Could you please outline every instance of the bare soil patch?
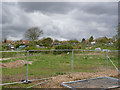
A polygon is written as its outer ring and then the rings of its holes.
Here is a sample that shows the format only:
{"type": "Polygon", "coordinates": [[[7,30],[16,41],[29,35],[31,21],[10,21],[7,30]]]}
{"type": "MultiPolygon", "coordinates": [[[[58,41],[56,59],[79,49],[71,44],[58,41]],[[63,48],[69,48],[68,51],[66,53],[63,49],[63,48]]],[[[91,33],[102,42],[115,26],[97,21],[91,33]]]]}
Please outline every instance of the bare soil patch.
{"type": "MultiPolygon", "coordinates": [[[[109,71],[99,72],[94,72],[90,73],[86,72],[82,72],[72,73],[64,75],[59,75],[51,79],[48,79],[51,81],[44,83],[44,84],[33,87],[34,88],[66,88],[62,86],[61,83],[66,82],[78,80],[85,79],[87,79],[99,77],[109,76],[110,77],[118,77],[118,72],[114,70],[107,70],[109,71]]],[[[17,85],[10,85],[4,86],[7,88],[22,88],[26,85],[22,84],[24,85],[15,84],[17,85]]],[[[18,75],[20,76],[15,76],[14,79],[15,81],[19,81],[25,78],[22,78],[25,76],[21,75],[18,75]]],[[[33,82],[29,84],[29,86],[37,84],[41,82],[45,82],[43,81],[33,81],[33,82]]],[[[35,79],[35,77],[28,77],[31,79],[35,79]]]]}
{"type": "MultiPolygon", "coordinates": [[[[18,61],[13,61],[6,63],[2,63],[2,68],[12,68],[21,67],[25,65],[26,63],[27,65],[27,61],[23,60],[16,60],[18,61]]],[[[32,64],[32,61],[29,61],[29,64],[32,64]]]]}
{"type": "Polygon", "coordinates": [[[14,57],[6,58],[1,58],[0,61],[5,60],[15,59],[18,58],[23,58],[27,56],[16,56],[18,57],[14,57]]]}
{"type": "Polygon", "coordinates": [[[24,79],[26,79],[25,74],[19,74],[17,75],[10,75],[12,76],[8,75],[2,75],[2,81],[4,84],[4,81],[9,82],[14,82],[18,81],[19,82],[24,79]]]}
{"type": "Polygon", "coordinates": [[[35,88],[41,88],[39,87],[46,88],[66,88],[60,85],[62,84],[60,83],[64,82],[73,81],[77,80],[86,79],[98,77],[102,77],[107,76],[111,77],[118,76],[118,72],[114,70],[107,70],[109,71],[99,72],[90,73],[84,72],[73,73],[66,75],[60,75],[55,77],[51,79],[52,80],[40,86],[36,86],[35,88]]]}

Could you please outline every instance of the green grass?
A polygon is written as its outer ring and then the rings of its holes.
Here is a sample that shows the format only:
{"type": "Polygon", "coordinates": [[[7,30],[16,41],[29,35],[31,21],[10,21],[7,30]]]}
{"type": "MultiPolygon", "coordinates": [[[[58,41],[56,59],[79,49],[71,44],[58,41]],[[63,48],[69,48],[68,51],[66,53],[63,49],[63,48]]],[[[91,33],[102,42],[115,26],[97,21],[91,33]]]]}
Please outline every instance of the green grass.
{"type": "MultiPolygon", "coordinates": [[[[44,53],[40,54],[38,55],[40,56],[31,56],[29,57],[29,61],[32,61],[32,65],[29,65],[29,78],[38,78],[49,77],[53,76],[66,74],[71,72],[72,71],[71,68],[72,55],[71,53],[68,55],[65,53],[57,55],[51,54],[53,53],[47,54],[42,54],[44,53]]],[[[106,54],[104,53],[99,53],[96,55],[88,55],[87,56],[88,52],[75,52],[74,55],[74,72],[91,72],[102,71],[106,69],[106,54]]],[[[3,68],[3,75],[7,77],[3,77],[5,78],[10,78],[10,81],[14,81],[15,80],[9,77],[13,76],[17,76],[16,77],[21,75],[21,76],[25,77],[26,73],[26,65],[22,66],[24,67],[12,68],[3,68]]],[[[112,56],[111,58],[117,67],[118,63],[118,59],[115,54],[110,55],[112,56]]],[[[11,59],[10,61],[21,60],[26,60],[26,56],[24,59],[22,58],[11,59]]],[[[114,69],[114,68],[109,62],[109,68],[114,69]]],[[[5,82],[9,82],[9,79],[5,79],[4,83],[5,82]]],[[[3,61],[5,63],[9,61],[3,61]]],[[[88,53],[92,53],[94,52],[90,52],[88,53]]]]}
{"type": "MultiPolygon", "coordinates": [[[[2,63],[7,63],[12,61],[23,60],[27,60],[27,57],[22,57],[20,58],[16,57],[16,58],[5,60],[2,61],[2,63]]],[[[0,62],[1,62],[1,61],[0,60],[0,62]]]]}
{"type": "Polygon", "coordinates": [[[95,50],[95,48],[98,48],[111,50],[117,50],[117,48],[115,46],[111,45],[112,46],[108,45],[100,44],[95,44],[97,45],[92,45],[94,46],[90,49],[95,50]]]}
{"type": "Polygon", "coordinates": [[[2,52],[1,55],[2,53],[2,58],[4,58],[15,57],[20,56],[26,56],[27,54],[27,52],[2,52]]]}
{"type": "MultiPolygon", "coordinates": [[[[33,83],[26,84],[22,83],[20,84],[14,84],[3,86],[2,85],[2,89],[7,88],[9,88],[9,90],[15,90],[11,88],[26,88],[31,86],[35,84],[33,83]]],[[[39,83],[38,81],[37,85],[39,83]]],[[[32,89],[31,88],[31,90],[32,90],[32,89]]]]}
{"type": "Polygon", "coordinates": [[[67,72],[68,72],[72,69],[70,69],[71,67],[70,63],[71,65],[71,55],[63,55],[63,53],[60,57],[59,55],[47,54],[48,55],[33,56],[32,56],[28,59],[31,61],[33,61],[33,65],[30,65],[29,68],[30,71],[28,71],[34,74],[34,76],[39,76],[44,75],[44,76],[52,74],[56,74],[57,72],[57,75],[60,71],[60,73],[64,72],[62,73],[67,72]]]}

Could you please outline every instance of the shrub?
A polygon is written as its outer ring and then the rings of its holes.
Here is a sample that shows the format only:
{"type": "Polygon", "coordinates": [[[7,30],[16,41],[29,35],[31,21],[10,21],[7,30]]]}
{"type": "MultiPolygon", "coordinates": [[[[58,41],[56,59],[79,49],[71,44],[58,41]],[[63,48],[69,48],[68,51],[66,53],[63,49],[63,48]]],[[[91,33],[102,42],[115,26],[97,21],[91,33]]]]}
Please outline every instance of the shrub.
{"type": "Polygon", "coordinates": [[[35,47],[28,47],[24,50],[37,50],[39,48],[35,47]]]}
{"type": "Polygon", "coordinates": [[[61,46],[56,46],[55,49],[72,49],[74,48],[70,45],[59,45],[61,46]]]}
{"type": "MultiPolygon", "coordinates": [[[[72,49],[74,48],[70,45],[59,45],[61,46],[57,46],[56,45],[55,50],[64,49],[72,49]]],[[[67,53],[69,51],[55,51],[52,53],[57,54],[67,53]]]]}

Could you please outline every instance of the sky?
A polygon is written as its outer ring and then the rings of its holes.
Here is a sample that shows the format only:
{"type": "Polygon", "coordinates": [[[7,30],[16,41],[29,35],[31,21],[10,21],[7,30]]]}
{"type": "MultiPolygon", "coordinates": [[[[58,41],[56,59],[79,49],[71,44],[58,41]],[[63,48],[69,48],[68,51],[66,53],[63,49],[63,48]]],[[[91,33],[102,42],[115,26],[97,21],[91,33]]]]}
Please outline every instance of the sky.
{"type": "Polygon", "coordinates": [[[105,36],[110,38],[117,34],[118,13],[118,3],[116,2],[3,2],[2,5],[2,39],[7,38],[7,40],[16,40],[25,39],[24,35],[27,30],[32,27],[39,27],[42,31],[43,29],[43,35],[41,35],[39,39],[43,38],[44,37],[50,37],[54,39],[63,40],[72,40],[76,39],[80,41],[82,40],[82,38],[88,39],[90,36],[94,36],[94,38],[104,37],[105,36]]]}

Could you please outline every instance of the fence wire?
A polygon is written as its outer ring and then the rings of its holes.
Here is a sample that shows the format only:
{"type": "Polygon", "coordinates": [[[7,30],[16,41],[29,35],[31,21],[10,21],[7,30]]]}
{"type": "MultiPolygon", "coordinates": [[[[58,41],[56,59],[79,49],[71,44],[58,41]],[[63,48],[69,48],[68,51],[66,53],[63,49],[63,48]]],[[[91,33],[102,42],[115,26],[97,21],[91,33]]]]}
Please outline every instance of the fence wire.
{"type": "Polygon", "coordinates": [[[88,51],[74,50],[74,72],[90,72],[105,71],[106,69],[106,53],[105,52],[95,51],[88,51]]]}
{"type": "Polygon", "coordinates": [[[31,66],[29,63],[29,72],[28,70],[29,74],[28,75],[29,79],[34,78],[41,78],[50,77],[58,75],[61,75],[71,72],[71,62],[72,58],[71,55],[72,55],[71,51],[29,51],[29,62],[32,62],[31,66]]]}
{"type": "Polygon", "coordinates": [[[19,82],[23,79],[26,79],[26,72],[27,58],[27,52],[25,51],[5,51],[7,52],[3,51],[2,54],[2,60],[0,62],[3,62],[1,63],[2,65],[1,64],[2,72],[2,83],[7,83],[16,82],[20,81],[19,82]]]}
{"type": "Polygon", "coordinates": [[[118,53],[119,52],[115,50],[113,51],[108,51],[108,67],[109,69],[113,69],[117,68],[116,71],[118,69],[119,63],[118,65],[119,62],[118,53]]]}
{"type": "Polygon", "coordinates": [[[48,77],[53,77],[58,75],[62,75],[71,73],[80,72],[99,72],[104,71],[110,69],[115,69],[113,65],[108,61],[108,57],[106,56],[110,56],[109,57],[118,69],[118,52],[116,51],[104,51],[86,50],[74,49],[72,50],[38,50],[20,51],[13,51],[15,52],[8,51],[0,51],[1,52],[2,52],[2,61],[1,59],[2,64],[1,69],[2,67],[2,83],[5,83],[18,82],[24,79],[31,80],[35,80],[48,77]]]}

